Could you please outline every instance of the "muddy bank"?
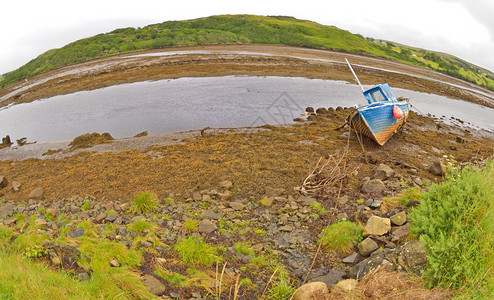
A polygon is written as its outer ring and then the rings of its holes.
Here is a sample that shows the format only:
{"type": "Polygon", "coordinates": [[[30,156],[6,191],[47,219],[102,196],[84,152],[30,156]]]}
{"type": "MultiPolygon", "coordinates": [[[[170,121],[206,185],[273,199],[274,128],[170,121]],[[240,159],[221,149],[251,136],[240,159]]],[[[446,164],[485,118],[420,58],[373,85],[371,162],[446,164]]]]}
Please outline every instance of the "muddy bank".
{"type": "Polygon", "coordinates": [[[148,56],[125,54],[97,59],[62,68],[38,75],[25,82],[18,83],[0,90],[1,105],[30,102],[34,100],[84,90],[96,89],[113,85],[133,82],[174,78],[235,75],[275,76],[290,76],[348,81],[355,82],[347,66],[343,63],[346,56],[354,65],[365,65],[373,68],[354,66],[363,84],[374,84],[387,82],[392,86],[423,92],[436,94],[477,103],[494,108],[494,94],[490,91],[452,77],[429,70],[394,62],[388,60],[322,50],[293,47],[268,45],[223,45],[221,46],[201,46],[169,48],[163,51],[183,51],[179,54],[167,56],[151,55],[157,51],[137,52],[141,54],[151,54],[148,56]],[[212,51],[241,51],[245,53],[220,53],[196,54],[192,52],[201,50],[212,51]],[[480,90],[483,94],[442,83],[435,80],[443,81],[463,87],[480,90]],[[261,53],[271,55],[269,56],[255,54],[261,53]],[[193,54],[185,54],[189,50],[193,54]],[[429,80],[420,77],[434,79],[429,80]]]}

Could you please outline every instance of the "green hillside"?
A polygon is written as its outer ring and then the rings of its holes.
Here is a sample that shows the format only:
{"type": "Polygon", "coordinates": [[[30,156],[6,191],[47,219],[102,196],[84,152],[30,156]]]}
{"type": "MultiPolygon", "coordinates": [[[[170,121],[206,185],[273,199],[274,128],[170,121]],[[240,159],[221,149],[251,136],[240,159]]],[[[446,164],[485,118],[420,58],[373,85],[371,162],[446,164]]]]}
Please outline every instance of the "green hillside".
{"type": "Polygon", "coordinates": [[[241,43],[276,44],[328,49],[383,57],[415,65],[427,67],[477,84],[494,90],[494,74],[452,56],[404,46],[363,37],[335,27],[322,25],[314,22],[281,16],[227,15],[223,15],[183,21],[172,21],[147,26],[143,28],[127,28],[117,29],[109,33],[98,35],[71,43],[61,48],[49,50],[20,68],[0,78],[0,87],[51,69],[93,58],[144,49],[156,49],[178,45],[241,43]]]}

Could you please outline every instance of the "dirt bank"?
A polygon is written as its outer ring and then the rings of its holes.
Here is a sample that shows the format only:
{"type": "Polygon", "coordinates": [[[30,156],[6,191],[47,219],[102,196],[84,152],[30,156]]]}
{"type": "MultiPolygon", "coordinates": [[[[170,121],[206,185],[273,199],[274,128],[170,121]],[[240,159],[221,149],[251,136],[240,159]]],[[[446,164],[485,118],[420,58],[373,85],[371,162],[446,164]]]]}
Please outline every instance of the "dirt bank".
{"type": "Polygon", "coordinates": [[[213,45],[208,46],[173,47],[160,51],[145,51],[102,58],[88,61],[37,75],[25,82],[21,82],[0,90],[1,107],[13,103],[23,103],[52,96],[105,87],[113,85],[141,81],[186,77],[219,76],[229,75],[290,76],[350,81],[355,82],[347,66],[343,64],[345,56],[352,62],[363,84],[374,84],[388,82],[391,86],[431,93],[482,104],[494,108],[494,93],[490,91],[467,82],[433,71],[383,59],[324,50],[272,45],[213,45]],[[437,81],[442,81],[481,92],[463,89],[437,81]],[[167,52],[180,52],[173,55],[155,55],[167,52]],[[200,53],[200,51],[228,51],[213,53],[200,53]],[[136,54],[150,54],[145,56],[136,54]]]}

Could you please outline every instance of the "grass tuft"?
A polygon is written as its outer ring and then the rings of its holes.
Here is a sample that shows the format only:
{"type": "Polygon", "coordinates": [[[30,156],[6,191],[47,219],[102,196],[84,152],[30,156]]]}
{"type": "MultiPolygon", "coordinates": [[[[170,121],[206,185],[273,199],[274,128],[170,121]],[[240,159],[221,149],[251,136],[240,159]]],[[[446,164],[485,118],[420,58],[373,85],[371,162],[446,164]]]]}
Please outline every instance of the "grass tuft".
{"type": "Polygon", "coordinates": [[[133,213],[140,214],[150,212],[158,208],[158,201],[157,196],[153,193],[149,191],[145,191],[147,192],[142,192],[137,194],[134,199],[132,203],[131,210],[133,213]]]}
{"type": "Polygon", "coordinates": [[[323,236],[320,238],[319,242],[330,251],[337,251],[343,253],[347,253],[351,251],[356,244],[362,240],[362,230],[357,224],[347,221],[342,221],[340,222],[334,223],[325,228],[323,232],[323,236]]]}
{"type": "Polygon", "coordinates": [[[180,240],[175,244],[174,248],[180,258],[185,264],[189,265],[193,265],[210,266],[215,262],[219,262],[223,259],[218,255],[216,247],[205,242],[201,238],[197,238],[191,235],[190,237],[180,240]]]}

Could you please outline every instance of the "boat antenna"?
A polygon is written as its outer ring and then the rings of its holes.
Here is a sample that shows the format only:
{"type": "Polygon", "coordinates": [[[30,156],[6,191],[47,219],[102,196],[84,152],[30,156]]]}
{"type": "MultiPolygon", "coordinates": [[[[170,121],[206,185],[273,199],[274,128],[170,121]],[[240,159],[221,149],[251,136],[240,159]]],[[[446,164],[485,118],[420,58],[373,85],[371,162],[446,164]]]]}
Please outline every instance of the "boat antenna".
{"type": "Polygon", "coordinates": [[[357,82],[362,90],[362,92],[366,92],[365,91],[357,76],[354,71],[348,60],[345,57],[345,60],[349,67],[357,82]]]}

